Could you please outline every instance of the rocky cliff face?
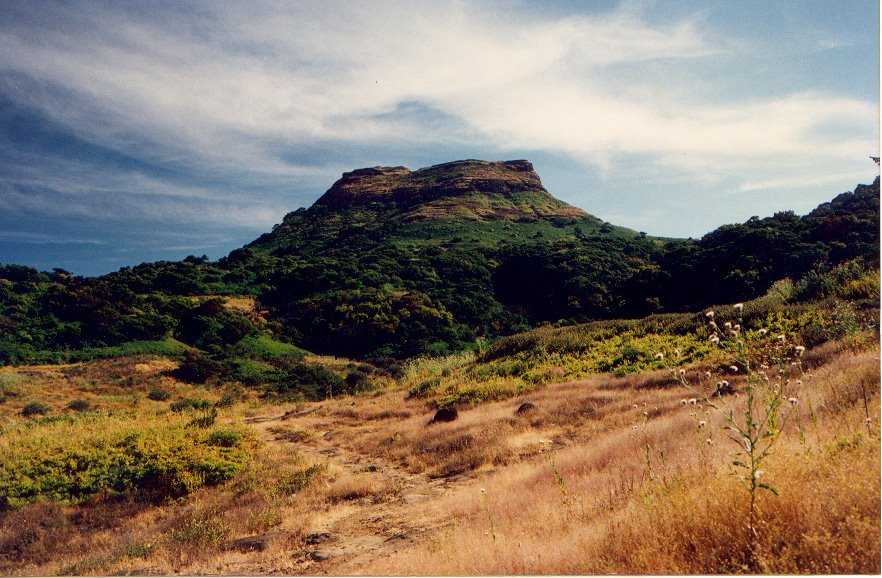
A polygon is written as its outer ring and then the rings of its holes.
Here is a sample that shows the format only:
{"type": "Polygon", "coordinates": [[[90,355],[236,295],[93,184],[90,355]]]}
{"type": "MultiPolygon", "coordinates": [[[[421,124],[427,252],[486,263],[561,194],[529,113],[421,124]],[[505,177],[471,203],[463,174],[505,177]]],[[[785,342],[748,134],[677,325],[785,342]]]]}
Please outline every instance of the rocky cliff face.
{"type": "Polygon", "coordinates": [[[523,218],[563,217],[578,218],[587,216],[584,212],[553,197],[543,186],[531,163],[525,160],[497,161],[463,160],[433,166],[413,171],[403,166],[365,168],[347,172],[316,202],[316,206],[332,209],[342,209],[380,204],[402,211],[408,220],[451,217],[516,219],[523,218]]]}

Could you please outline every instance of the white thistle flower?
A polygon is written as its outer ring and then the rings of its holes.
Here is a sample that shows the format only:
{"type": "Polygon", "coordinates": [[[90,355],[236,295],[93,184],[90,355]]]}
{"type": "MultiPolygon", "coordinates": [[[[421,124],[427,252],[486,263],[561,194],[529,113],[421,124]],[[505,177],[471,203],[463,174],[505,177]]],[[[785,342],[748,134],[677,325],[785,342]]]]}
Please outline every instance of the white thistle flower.
{"type": "Polygon", "coordinates": [[[788,402],[792,405],[797,405],[799,400],[795,397],[790,397],[789,399],[788,397],[788,402]]]}
{"type": "Polygon", "coordinates": [[[765,328],[762,328],[758,330],[759,335],[761,336],[765,336],[768,332],[769,331],[765,328]]]}
{"type": "Polygon", "coordinates": [[[741,312],[743,309],[743,303],[737,303],[732,307],[736,310],[735,311],[741,312]]]}
{"type": "Polygon", "coordinates": [[[659,360],[663,360],[664,358],[664,353],[660,352],[655,355],[655,358],[659,360]]]}
{"type": "Polygon", "coordinates": [[[698,428],[700,429],[705,427],[706,425],[706,421],[703,420],[698,422],[698,428]]]}
{"type": "Polygon", "coordinates": [[[805,351],[805,347],[801,345],[795,347],[795,352],[798,357],[801,357],[805,351]]]}
{"type": "Polygon", "coordinates": [[[730,367],[729,365],[729,370],[733,372],[733,373],[737,373],[739,370],[738,366],[732,365],[730,367]]]}
{"type": "Polygon", "coordinates": [[[706,312],[705,315],[708,319],[713,319],[715,315],[715,312],[712,310],[710,310],[706,312]]]}
{"type": "Polygon", "coordinates": [[[728,330],[732,328],[732,323],[728,321],[724,323],[724,328],[728,330]]]}

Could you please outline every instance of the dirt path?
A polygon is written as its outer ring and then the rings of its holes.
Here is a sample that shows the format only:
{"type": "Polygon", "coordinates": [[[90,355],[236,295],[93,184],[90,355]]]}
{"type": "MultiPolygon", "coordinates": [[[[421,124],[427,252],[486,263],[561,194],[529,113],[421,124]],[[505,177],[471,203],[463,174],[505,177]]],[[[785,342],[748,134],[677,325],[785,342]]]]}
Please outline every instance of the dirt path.
{"type": "Polygon", "coordinates": [[[312,463],[328,463],[342,479],[348,476],[378,478],[389,492],[335,502],[315,517],[315,527],[310,528],[306,548],[296,554],[287,567],[260,573],[360,575],[394,553],[416,546],[457,522],[448,509],[461,501],[468,503],[493,474],[518,464],[527,467],[544,462],[562,450],[607,438],[631,434],[635,424],[689,411],[679,403],[683,393],[675,388],[640,389],[607,387],[605,379],[592,379],[552,385],[522,398],[489,403],[461,414],[454,427],[458,433],[445,440],[465,438],[475,440],[485,433],[508,452],[504,465],[492,466],[492,459],[468,473],[440,478],[413,472],[384,452],[376,452],[377,436],[396,435],[400,428],[412,433],[429,421],[430,415],[414,405],[397,407],[408,410],[400,423],[377,419],[377,410],[386,406],[363,399],[357,404],[331,403],[295,413],[279,413],[249,418],[249,423],[267,443],[293,449],[312,463]],[[528,418],[510,425],[522,400],[534,402],[542,419],[534,423],[528,418]],[[500,433],[493,433],[493,427],[509,427],[500,433]],[[373,450],[360,446],[371,442],[373,450]]]}
{"type": "MultiPolygon", "coordinates": [[[[249,420],[256,431],[269,444],[290,444],[309,461],[328,465],[348,475],[362,475],[368,472],[381,477],[391,490],[388,494],[337,503],[321,515],[315,527],[311,528],[306,550],[293,559],[295,571],[304,574],[352,574],[379,558],[413,545],[452,521],[434,506],[437,498],[476,484],[476,474],[433,479],[426,475],[410,473],[400,465],[376,456],[363,455],[341,443],[341,437],[353,434],[355,429],[316,415],[304,414],[288,418],[264,416],[249,420]],[[273,430],[279,428],[315,432],[306,439],[291,441],[273,430]]],[[[289,565],[283,570],[268,573],[292,573],[289,565]]]]}

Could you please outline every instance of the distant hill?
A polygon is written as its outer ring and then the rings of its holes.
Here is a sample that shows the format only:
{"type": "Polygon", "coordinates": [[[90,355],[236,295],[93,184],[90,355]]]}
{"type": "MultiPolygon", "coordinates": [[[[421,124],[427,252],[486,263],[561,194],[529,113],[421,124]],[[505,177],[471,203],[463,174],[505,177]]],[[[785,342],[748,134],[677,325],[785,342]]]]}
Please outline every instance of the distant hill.
{"type": "Polygon", "coordinates": [[[193,304],[186,296],[249,294],[257,298],[264,313],[261,330],[313,351],[366,358],[403,357],[462,349],[482,336],[493,338],[548,322],[564,323],[683,310],[756,297],[782,277],[798,278],[810,271],[854,259],[876,268],[879,260],[879,181],[858,187],[802,217],[790,212],[721,227],[697,240],[655,238],[611,224],[555,198],[544,187],[529,161],[463,160],[415,170],[399,167],[374,167],[347,172],[312,206],[289,213],[273,230],[219,261],[190,257],[182,261],[141,264],[95,279],[76,278],[59,271],[44,274],[19,266],[0,267],[0,362],[25,352],[111,346],[130,340],[154,340],[172,337],[205,350],[220,351],[254,329],[234,312],[193,304]]]}
{"type": "Polygon", "coordinates": [[[443,352],[474,340],[476,335],[495,335],[529,327],[534,321],[559,318],[561,296],[582,313],[604,316],[619,310],[612,302],[624,281],[648,265],[660,242],[625,228],[615,226],[555,198],[544,188],[531,163],[524,160],[493,162],[467,159],[412,171],[404,167],[374,167],[345,173],[312,207],[287,214],[279,226],[220,263],[226,267],[258,273],[262,301],[283,321],[292,339],[319,350],[361,354],[405,356],[426,352],[443,352]],[[566,281],[559,271],[519,271],[538,256],[548,265],[592,269],[566,281]],[[552,297],[530,293],[551,281],[560,292],[552,297]],[[583,264],[566,262],[578,258],[583,264]]]}
{"type": "Polygon", "coordinates": [[[584,234],[601,232],[636,238],[637,232],[607,224],[595,217],[552,196],[543,186],[531,163],[525,160],[496,162],[465,160],[437,165],[413,171],[405,167],[378,167],[359,169],[345,173],[312,207],[289,213],[277,227],[247,246],[281,255],[302,251],[333,249],[337,242],[348,238],[369,236],[388,243],[404,244],[411,243],[436,245],[461,243],[494,246],[502,242],[518,243],[525,239],[542,237],[557,238],[573,234],[577,230],[584,234]]]}

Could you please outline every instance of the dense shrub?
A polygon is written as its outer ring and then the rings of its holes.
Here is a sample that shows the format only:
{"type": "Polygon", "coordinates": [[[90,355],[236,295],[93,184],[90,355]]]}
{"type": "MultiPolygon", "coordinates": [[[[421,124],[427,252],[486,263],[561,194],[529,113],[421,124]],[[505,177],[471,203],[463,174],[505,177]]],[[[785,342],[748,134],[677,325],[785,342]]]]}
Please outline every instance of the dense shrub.
{"type": "Polygon", "coordinates": [[[344,391],[351,394],[365,391],[370,389],[371,385],[369,375],[364,371],[360,369],[356,369],[349,372],[344,379],[344,391]]]}
{"type": "Polygon", "coordinates": [[[28,417],[40,415],[46,415],[50,410],[49,406],[41,402],[29,402],[22,408],[21,412],[21,416],[28,417]]]}
{"type": "Polygon", "coordinates": [[[102,492],[123,492],[138,491],[139,495],[159,498],[184,495],[204,485],[216,484],[230,478],[246,464],[247,453],[240,447],[219,447],[208,442],[213,431],[187,429],[183,419],[178,417],[148,417],[141,415],[112,415],[84,414],[74,419],[42,423],[31,427],[23,426],[6,432],[0,439],[0,503],[13,507],[41,499],[74,504],[102,492]]]}
{"type": "Polygon", "coordinates": [[[205,410],[210,408],[212,404],[207,400],[199,398],[182,398],[169,405],[170,409],[174,412],[181,412],[187,410],[205,410]]]}
{"type": "Polygon", "coordinates": [[[221,429],[213,431],[208,437],[207,440],[210,445],[229,448],[237,446],[243,438],[242,434],[240,431],[232,429],[221,429]]]}
{"type": "Polygon", "coordinates": [[[174,378],[187,383],[202,384],[225,373],[225,367],[223,363],[216,361],[203,353],[188,351],[184,359],[177,369],[173,370],[171,374],[174,378]]]}
{"type": "Polygon", "coordinates": [[[148,399],[155,401],[166,401],[171,397],[171,393],[161,388],[155,387],[150,390],[147,395],[148,399]]]}
{"type": "Polygon", "coordinates": [[[83,412],[88,411],[92,409],[92,404],[88,400],[82,399],[74,399],[68,403],[66,407],[71,410],[79,412],[83,412]]]}
{"type": "Polygon", "coordinates": [[[826,268],[818,267],[806,273],[795,285],[793,298],[799,300],[818,300],[833,297],[855,300],[864,299],[878,299],[879,293],[879,271],[868,267],[861,260],[853,260],[832,268],[826,268]]]}
{"type": "Polygon", "coordinates": [[[345,393],[343,386],[343,380],[337,375],[322,365],[303,363],[289,363],[284,368],[284,377],[275,382],[268,385],[266,391],[266,395],[290,399],[300,399],[317,400],[345,393]]]}

